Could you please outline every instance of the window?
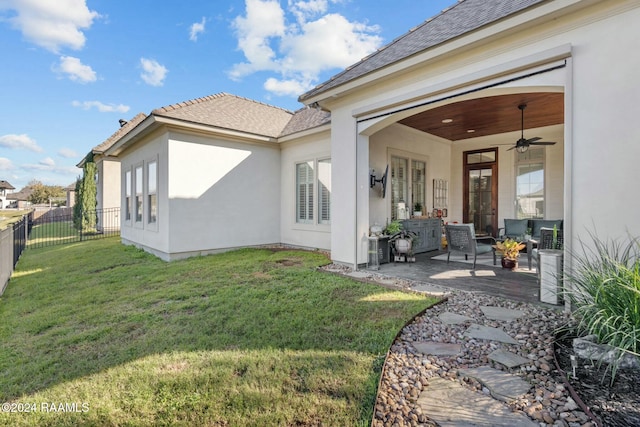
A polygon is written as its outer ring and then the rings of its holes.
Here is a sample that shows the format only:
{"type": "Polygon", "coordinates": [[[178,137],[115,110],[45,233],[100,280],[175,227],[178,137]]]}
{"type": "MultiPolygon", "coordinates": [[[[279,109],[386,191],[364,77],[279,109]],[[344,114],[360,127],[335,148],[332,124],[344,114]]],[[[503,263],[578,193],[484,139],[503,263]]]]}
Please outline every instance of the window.
{"type": "Polygon", "coordinates": [[[318,213],[319,223],[324,224],[329,224],[331,219],[330,210],[331,182],[331,160],[329,159],[318,160],[318,213]]]}
{"type": "Polygon", "coordinates": [[[300,223],[312,223],[314,218],[313,216],[314,194],[314,176],[313,161],[302,163],[296,165],[296,179],[297,197],[296,204],[297,208],[296,217],[296,221],[300,223]]]}
{"type": "Polygon", "coordinates": [[[331,159],[319,159],[296,164],[296,222],[304,224],[330,224],[331,220],[331,159]]]}
{"type": "Polygon", "coordinates": [[[147,188],[148,210],[148,223],[156,223],[157,219],[157,161],[147,163],[147,188]]]}
{"type": "Polygon", "coordinates": [[[391,217],[393,220],[398,219],[408,219],[413,212],[416,203],[421,203],[422,212],[427,212],[426,199],[426,161],[413,159],[391,156],[391,217]],[[404,211],[400,208],[404,203],[404,211]]]}
{"type": "Polygon", "coordinates": [[[131,218],[132,206],[132,201],[131,197],[132,193],[132,175],[130,170],[125,172],[125,220],[130,222],[131,218]]]}
{"type": "Polygon", "coordinates": [[[136,199],[135,210],[135,222],[142,222],[143,214],[143,170],[142,166],[137,166],[135,169],[135,195],[136,199]]]}
{"type": "Polygon", "coordinates": [[[531,218],[544,218],[545,203],[544,170],[544,149],[535,149],[531,148],[524,153],[517,153],[516,162],[516,217],[520,219],[531,218]]]}

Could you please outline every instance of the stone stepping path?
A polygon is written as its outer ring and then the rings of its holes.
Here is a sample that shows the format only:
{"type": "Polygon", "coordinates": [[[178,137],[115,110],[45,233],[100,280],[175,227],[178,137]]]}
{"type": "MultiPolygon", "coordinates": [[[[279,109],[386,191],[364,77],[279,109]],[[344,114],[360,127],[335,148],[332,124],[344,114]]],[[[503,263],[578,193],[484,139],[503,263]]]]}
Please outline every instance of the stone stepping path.
{"type": "MultiPolygon", "coordinates": [[[[459,376],[473,378],[483,385],[491,396],[467,388],[456,381],[437,377],[429,380],[429,384],[421,393],[417,402],[424,414],[443,427],[501,426],[524,427],[533,427],[539,425],[522,413],[514,412],[505,404],[525,395],[533,386],[516,375],[487,366],[464,369],[458,371],[459,376]]],[[[439,320],[446,324],[455,325],[470,323],[463,335],[473,339],[495,341],[508,344],[519,344],[516,340],[507,334],[503,329],[485,326],[474,322],[473,318],[450,312],[444,312],[439,315],[439,320]]],[[[463,345],[435,342],[421,342],[413,344],[417,351],[426,355],[443,356],[454,356],[461,353],[463,345]]],[[[489,359],[510,369],[531,362],[525,358],[504,349],[497,349],[488,354],[489,359]]],[[[524,312],[500,307],[482,306],[480,308],[486,319],[508,322],[521,317],[524,312]]]]}
{"type": "Polygon", "coordinates": [[[472,324],[463,335],[471,338],[487,340],[498,341],[503,343],[512,344],[517,344],[517,341],[501,329],[477,324],[472,324]]]}
{"type": "Polygon", "coordinates": [[[469,427],[473,426],[484,427],[502,426],[507,427],[536,427],[539,425],[532,421],[524,414],[511,411],[509,407],[498,401],[481,393],[476,392],[464,387],[457,382],[440,378],[429,379],[429,385],[421,394],[417,402],[426,415],[442,427],[469,427]]]}

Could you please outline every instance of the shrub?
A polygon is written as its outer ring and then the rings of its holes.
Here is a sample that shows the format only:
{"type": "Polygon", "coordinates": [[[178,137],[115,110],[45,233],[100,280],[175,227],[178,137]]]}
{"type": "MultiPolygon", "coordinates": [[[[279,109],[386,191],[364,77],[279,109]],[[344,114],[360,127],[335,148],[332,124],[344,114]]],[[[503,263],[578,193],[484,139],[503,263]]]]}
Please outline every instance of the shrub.
{"type": "Polygon", "coordinates": [[[597,335],[598,342],[613,347],[616,353],[616,360],[610,365],[612,382],[614,381],[619,362],[625,354],[639,355],[640,351],[640,244],[637,238],[630,237],[626,243],[613,240],[603,241],[591,234],[594,245],[590,247],[581,242],[582,254],[573,254],[573,270],[565,276],[565,293],[573,305],[573,314],[577,322],[577,333],[597,335]]]}

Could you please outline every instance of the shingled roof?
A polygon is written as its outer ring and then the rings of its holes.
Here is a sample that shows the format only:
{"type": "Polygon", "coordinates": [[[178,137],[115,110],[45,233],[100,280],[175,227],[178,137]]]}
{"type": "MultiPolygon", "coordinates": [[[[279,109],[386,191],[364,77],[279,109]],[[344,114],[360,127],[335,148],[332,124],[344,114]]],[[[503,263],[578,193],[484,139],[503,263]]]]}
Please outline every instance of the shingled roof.
{"type": "Polygon", "coordinates": [[[364,59],[299,97],[299,101],[303,102],[307,99],[389,65],[473,31],[531,7],[539,3],[548,2],[553,0],[459,0],[457,3],[421,24],[364,59]]]}
{"type": "Polygon", "coordinates": [[[118,141],[121,137],[125,135],[131,130],[135,127],[147,117],[145,113],[139,113],[128,121],[124,123],[121,127],[102,143],[93,148],[93,154],[102,153],[105,151],[118,141]]]}
{"type": "Polygon", "coordinates": [[[331,119],[330,113],[322,110],[307,107],[296,111],[295,113],[282,132],[280,136],[285,136],[317,127],[326,124],[330,123],[331,119]]]}
{"type": "Polygon", "coordinates": [[[152,115],[174,118],[194,123],[202,124],[264,136],[276,138],[281,134],[293,116],[292,112],[278,107],[272,106],[245,98],[225,93],[216,94],[183,102],[152,110],[152,115]]]}
{"type": "Polygon", "coordinates": [[[11,190],[15,189],[8,181],[4,180],[0,180],[0,190],[11,190]]]}

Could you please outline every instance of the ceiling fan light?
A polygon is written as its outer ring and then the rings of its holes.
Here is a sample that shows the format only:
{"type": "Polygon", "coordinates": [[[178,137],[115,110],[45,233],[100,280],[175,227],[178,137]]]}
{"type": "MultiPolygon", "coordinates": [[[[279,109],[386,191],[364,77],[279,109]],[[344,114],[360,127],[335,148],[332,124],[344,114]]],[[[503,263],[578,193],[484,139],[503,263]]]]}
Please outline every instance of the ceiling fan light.
{"type": "Polygon", "coordinates": [[[528,151],[528,145],[520,145],[516,147],[517,152],[522,153],[524,153],[528,151]]]}

